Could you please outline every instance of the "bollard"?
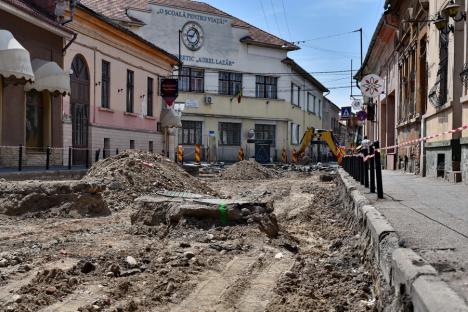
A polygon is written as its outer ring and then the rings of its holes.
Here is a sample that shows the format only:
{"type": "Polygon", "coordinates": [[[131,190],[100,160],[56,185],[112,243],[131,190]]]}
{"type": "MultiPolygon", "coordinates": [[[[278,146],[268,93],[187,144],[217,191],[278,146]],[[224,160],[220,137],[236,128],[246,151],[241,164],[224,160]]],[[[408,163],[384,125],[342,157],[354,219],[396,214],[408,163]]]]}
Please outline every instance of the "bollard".
{"type": "Polygon", "coordinates": [[[69,146],[68,153],[68,170],[71,170],[72,166],[72,148],[73,147],[69,146]]]}
{"type": "Polygon", "coordinates": [[[117,147],[116,151],[116,155],[120,154],[119,153],[119,149],[117,147]]]}
{"type": "Polygon", "coordinates": [[[18,171],[22,171],[22,160],[23,146],[21,143],[19,146],[19,152],[18,167],[18,171]]]}
{"type": "Polygon", "coordinates": [[[360,184],[363,185],[364,185],[364,159],[361,153],[359,156],[360,173],[360,184]]]}
{"type": "Polygon", "coordinates": [[[49,146],[47,146],[46,153],[46,170],[49,170],[50,168],[50,161],[51,147],[49,146]]]}
{"type": "Polygon", "coordinates": [[[377,195],[379,199],[383,199],[384,197],[383,193],[382,176],[382,170],[380,154],[380,148],[379,141],[374,142],[375,149],[375,153],[374,151],[375,159],[376,180],[377,188],[377,195]]]}
{"type": "Polygon", "coordinates": [[[96,149],[95,156],[95,162],[98,162],[99,161],[100,149],[98,149],[97,151],[96,149]]]}
{"type": "Polygon", "coordinates": [[[86,167],[88,170],[89,166],[89,150],[87,149],[85,150],[86,154],[85,158],[86,160],[86,167]]]}
{"type": "Polygon", "coordinates": [[[353,155],[353,177],[356,182],[357,180],[357,159],[356,155],[353,155]]]}
{"type": "MultiPolygon", "coordinates": [[[[370,187],[369,185],[370,191],[371,193],[375,193],[375,161],[374,163],[375,156],[369,159],[369,165],[370,183],[370,187]]],[[[372,145],[369,149],[369,154],[370,156],[374,155],[374,148],[372,145]]]]}
{"type": "Polygon", "coordinates": [[[364,186],[367,188],[369,188],[369,160],[365,158],[368,156],[368,150],[366,149],[365,148],[363,152],[364,156],[364,186]]]}

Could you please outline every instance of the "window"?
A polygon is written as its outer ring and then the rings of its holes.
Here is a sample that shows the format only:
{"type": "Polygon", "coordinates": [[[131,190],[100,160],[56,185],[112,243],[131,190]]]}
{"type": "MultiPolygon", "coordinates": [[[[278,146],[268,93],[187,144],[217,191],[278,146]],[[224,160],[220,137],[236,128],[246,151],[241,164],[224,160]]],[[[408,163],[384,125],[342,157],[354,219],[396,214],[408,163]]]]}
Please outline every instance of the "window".
{"type": "Polygon", "coordinates": [[[228,72],[219,72],[219,94],[225,95],[229,95],[233,96],[238,94],[241,92],[242,88],[242,74],[238,73],[228,72]]]}
{"type": "Polygon", "coordinates": [[[271,141],[271,145],[274,146],[275,144],[275,139],[276,127],[275,125],[257,124],[255,126],[255,139],[258,140],[267,141],[265,140],[271,141]]]}
{"type": "Polygon", "coordinates": [[[153,141],[149,141],[149,145],[148,148],[149,152],[153,153],[153,141]]]}
{"type": "Polygon", "coordinates": [[[316,96],[309,92],[307,94],[307,111],[311,112],[315,114],[316,110],[315,111],[316,96]]]}
{"type": "Polygon", "coordinates": [[[239,123],[219,123],[219,140],[220,140],[219,144],[222,145],[226,145],[239,146],[241,141],[241,124],[239,123]]]}
{"type": "Polygon", "coordinates": [[[293,105],[300,106],[300,87],[293,83],[291,85],[291,102],[293,105]]]}
{"type": "Polygon", "coordinates": [[[130,140],[130,149],[135,149],[135,140],[130,140]]]}
{"type": "Polygon", "coordinates": [[[153,104],[154,92],[153,90],[154,82],[153,78],[148,77],[147,82],[147,116],[153,116],[153,104]]]}
{"type": "Polygon", "coordinates": [[[317,112],[317,114],[321,119],[322,115],[322,101],[320,98],[318,101],[317,112]]]}
{"type": "Polygon", "coordinates": [[[179,91],[190,92],[195,92],[204,93],[204,69],[198,69],[186,67],[182,67],[180,76],[179,85],[179,91]]]}
{"type": "Polygon", "coordinates": [[[134,72],[130,70],[127,70],[127,86],[126,105],[126,111],[130,113],[133,113],[134,105],[134,72]]]}
{"type": "Polygon", "coordinates": [[[101,92],[101,106],[104,108],[110,108],[110,63],[106,61],[103,60],[102,63],[101,92]]]}
{"type": "Polygon", "coordinates": [[[262,98],[277,99],[277,85],[278,77],[262,76],[257,75],[256,78],[256,97],[258,98],[262,98]]]}
{"type": "Polygon", "coordinates": [[[42,93],[35,91],[31,91],[26,93],[26,147],[44,147],[44,106],[42,93]]]}
{"type": "Polygon", "coordinates": [[[185,145],[189,145],[202,144],[202,122],[200,121],[182,121],[182,129],[179,130],[179,144],[185,145]]]}
{"type": "Polygon", "coordinates": [[[299,135],[300,125],[293,123],[291,123],[291,143],[294,144],[299,144],[299,135]]]}
{"type": "Polygon", "coordinates": [[[108,158],[106,157],[110,156],[110,138],[104,138],[104,145],[103,154],[103,158],[108,158]]]}

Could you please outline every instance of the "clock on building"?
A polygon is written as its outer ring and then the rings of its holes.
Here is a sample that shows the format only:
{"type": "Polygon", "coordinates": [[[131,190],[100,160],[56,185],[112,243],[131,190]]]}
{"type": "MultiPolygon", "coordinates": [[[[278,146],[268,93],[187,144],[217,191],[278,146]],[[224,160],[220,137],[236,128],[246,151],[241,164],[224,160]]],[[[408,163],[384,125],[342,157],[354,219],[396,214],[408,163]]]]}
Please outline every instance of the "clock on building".
{"type": "Polygon", "coordinates": [[[201,48],[203,44],[204,38],[203,30],[200,25],[194,22],[189,22],[184,25],[184,26],[182,30],[182,39],[185,46],[189,49],[193,51],[197,51],[201,48]]]}

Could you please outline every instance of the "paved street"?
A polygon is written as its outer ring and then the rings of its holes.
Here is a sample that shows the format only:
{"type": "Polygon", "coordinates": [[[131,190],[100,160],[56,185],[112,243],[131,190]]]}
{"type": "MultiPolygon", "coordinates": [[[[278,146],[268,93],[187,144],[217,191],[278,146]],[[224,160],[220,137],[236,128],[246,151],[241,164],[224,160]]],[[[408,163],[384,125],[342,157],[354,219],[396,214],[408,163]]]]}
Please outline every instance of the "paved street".
{"type": "Polygon", "coordinates": [[[388,219],[397,231],[403,245],[412,248],[435,267],[441,273],[441,277],[446,281],[461,295],[468,301],[468,186],[464,184],[452,184],[440,179],[422,178],[417,176],[391,171],[383,171],[383,178],[385,199],[377,201],[375,195],[369,193],[368,189],[361,189],[371,201],[388,219]]]}

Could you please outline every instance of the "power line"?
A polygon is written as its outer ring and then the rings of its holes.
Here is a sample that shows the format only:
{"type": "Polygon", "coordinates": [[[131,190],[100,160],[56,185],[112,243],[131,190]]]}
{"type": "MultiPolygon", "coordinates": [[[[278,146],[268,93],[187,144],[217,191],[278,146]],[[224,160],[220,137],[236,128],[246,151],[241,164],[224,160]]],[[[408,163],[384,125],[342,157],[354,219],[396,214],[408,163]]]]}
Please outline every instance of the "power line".
{"type": "Polygon", "coordinates": [[[277,26],[278,30],[278,33],[281,37],[282,35],[281,28],[280,28],[277,15],[276,12],[273,0],[270,0],[270,1],[272,8],[275,22],[277,26]]]}
{"type": "Polygon", "coordinates": [[[351,32],[346,32],[333,34],[319,37],[314,38],[305,40],[295,41],[291,42],[294,44],[300,44],[312,41],[314,41],[326,39],[343,36],[346,35],[354,33],[356,31],[349,31],[351,32]]]}
{"type": "Polygon", "coordinates": [[[286,11],[285,4],[284,0],[282,0],[282,5],[283,9],[284,17],[286,24],[288,32],[289,38],[290,39],[292,38],[288,20],[286,11]]]}
{"type": "Polygon", "coordinates": [[[303,44],[303,47],[305,47],[313,49],[320,51],[326,52],[333,53],[344,56],[348,55],[349,56],[359,56],[358,54],[344,51],[333,50],[331,49],[322,48],[314,46],[308,45],[303,44]]]}
{"type": "Polygon", "coordinates": [[[268,30],[271,31],[268,20],[263,4],[263,2],[264,1],[260,0],[259,1],[261,8],[262,11],[264,16],[266,25],[268,30]]]}

